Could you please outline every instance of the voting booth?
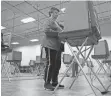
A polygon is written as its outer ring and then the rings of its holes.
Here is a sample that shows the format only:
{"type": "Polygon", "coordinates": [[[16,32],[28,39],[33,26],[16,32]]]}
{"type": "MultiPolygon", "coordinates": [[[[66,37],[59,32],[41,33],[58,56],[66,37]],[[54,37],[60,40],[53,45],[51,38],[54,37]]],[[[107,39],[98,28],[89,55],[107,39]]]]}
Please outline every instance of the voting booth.
{"type": "Polygon", "coordinates": [[[109,55],[110,55],[109,50],[108,44],[106,40],[103,40],[99,42],[97,46],[96,44],[94,47],[94,55],[92,55],[92,57],[95,61],[96,59],[96,61],[99,66],[97,70],[96,69],[96,74],[99,74],[103,69],[103,71],[107,76],[107,69],[106,68],[108,67],[106,63],[105,62],[103,63],[102,61],[106,61],[108,59],[109,55]]]}
{"type": "Polygon", "coordinates": [[[92,58],[97,59],[107,59],[109,56],[109,49],[108,44],[106,40],[103,40],[99,42],[97,46],[96,44],[94,47],[94,55],[92,55],[92,58]]]}
{"type": "Polygon", "coordinates": [[[11,45],[11,40],[12,34],[10,33],[2,33],[2,37],[0,38],[2,38],[1,43],[1,73],[2,75],[6,75],[8,78],[9,81],[9,65],[7,64],[8,54],[12,52],[12,49],[10,45],[11,45]]]}
{"type": "Polygon", "coordinates": [[[38,76],[43,75],[45,68],[46,63],[46,59],[43,55],[42,59],[41,56],[36,56],[35,66],[37,71],[37,74],[38,76]]]}
{"type": "MultiPolygon", "coordinates": [[[[78,65],[80,69],[83,73],[83,74],[91,88],[95,95],[96,96],[98,95],[96,94],[92,85],[83,69],[83,68],[80,63],[79,59],[77,58],[80,54],[81,55],[84,61],[84,63],[88,64],[87,60],[89,57],[94,47],[95,44],[96,46],[101,38],[101,34],[100,29],[98,22],[98,19],[95,13],[96,13],[93,7],[93,2],[91,1],[86,1],[85,4],[86,2],[85,8],[86,6],[87,13],[86,11],[87,18],[88,19],[83,22],[87,23],[87,27],[83,28],[81,28],[77,30],[70,28],[72,30],[64,30],[64,32],[60,33],[59,36],[63,42],[65,42],[68,46],[71,52],[74,57],[74,59],[72,61],[72,62],[69,67],[64,74],[64,75],[56,87],[54,91],[55,92],[59,85],[63,80],[65,78],[65,74],[67,74],[67,73],[70,69],[74,61],[74,60],[75,59],[78,64],[78,65]],[[75,54],[73,48],[71,47],[75,47],[78,51],[77,54],[75,54]],[[87,54],[85,55],[82,53],[87,52],[87,54]]],[[[106,89],[101,81],[96,74],[92,69],[92,68],[89,67],[89,68],[93,74],[97,79],[101,85],[104,89],[105,91],[106,89]]],[[[76,22],[74,21],[73,20],[73,19],[70,21],[68,22],[76,22]]],[[[79,76],[76,76],[76,80],[77,78],[79,76]]],[[[83,18],[82,16],[81,14],[81,18],[83,18]]],[[[75,16],[74,18],[76,19],[75,16]]],[[[74,80],[75,82],[75,77],[74,80]]]]}
{"type": "Polygon", "coordinates": [[[1,47],[1,56],[2,66],[1,70],[4,74],[5,71],[5,74],[8,78],[9,82],[10,80],[11,77],[10,77],[12,74],[13,73],[15,74],[15,72],[20,73],[20,69],[19,68],[21,64],[22,56],[22,52],[14,51],[12,50],[11,46],[11,42],[12,34],[10,33],[4,33],[3,35],[3,39],[1,47]],[[12,66],[15,67],[12,69],[14,69],[12,73],[12,70],[11,72],[12,66]]]}
{"type": "Polygon", "coordinates": [[[8,57],[6,61],[10,64],[9,67],[10,71],[8,72],[11,73],[12,76],[9,76],[9,78],[11,81],[10,77],[11,79],[13,75],[14,76],[17,72],[17,76],[20,76],[20,69],[22,58],[22,52],[17,51],[13,51],[9,53],[8,52],[8,57]],[[13,70],[12,71],[12,69],[13,69],[13,70]]]}
{"type": "Polygon", "coordinates": [[[16,60],[21,61],[22,59],[22,52],[16,51],[12,51],[12,52],[8,54],[8,60],[14,60],[12,61],[16,60]]]}

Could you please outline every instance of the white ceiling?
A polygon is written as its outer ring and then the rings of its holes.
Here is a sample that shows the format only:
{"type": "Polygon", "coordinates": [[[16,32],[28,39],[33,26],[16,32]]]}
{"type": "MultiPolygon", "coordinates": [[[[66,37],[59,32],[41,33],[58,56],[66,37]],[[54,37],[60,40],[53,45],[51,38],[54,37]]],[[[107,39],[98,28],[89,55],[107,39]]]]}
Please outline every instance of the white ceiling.
{"type": "MultiPolygon", "coordinates": [[[[15,41],[21,42],[20,43],[21,46],[26,45],[28,45],[32,43],[28,41],[31,39],[36,38],[37,38],[41,41],[44,34],[43,35],[42,28],[45,18],[46,20],[48,16],[48,12],[51,7],[54,6],[60,9],[64,7],[66,8],[66,13],[61,15],[61,16],[62,17],[57,20],[66,23],[67,20],[67,24],[64,24],[67,29],[70,30],[77,28],[79,29],[78,25],[79,26],[85,27],[85,25],[80,22],[88,21],[87,20],[87,11],[85,3],[87,2],[83,1],[78,1],[80,2],[74,1],[30,1],[27,0],[23,1],[2,1],[1,4],[1,25],[7,28],[2,30],[3,33],[11,32],[12,34],[12,42],[15,41]],[[29,23],[23,24],[20,20],[25,18],[27,17],[32,17],[37,20],[36,21],[29,23]],[[79,11],[84,10],[84,13],[86,12],[86,15],[81,16],[82,14],[84,14],[79,11]],[[77,6],[76,7],[75,9],[71,9],[75,7],[73,6],[77,6]],[[73,23],[73,22],[76,22],[75,26],[73,23]],[[78,19],[75,18],[78,17],[78,19]],[[84,19],[83,20],[83,21],[80,20],[84,19]],[[78,21],[74,21],[77,20],[79,20],[78,21]],[[77,22],[79,21],[79,23],[77,22]],[[73,21],[72,20],[73,18],[73,21]]],[[[97,13],[98,17],[98,18],[100,25],[104,24],[110,21],[111,19],[111,1],[105,2],[107,1],[93,1],[93,5],[97,13]]],[[[40,43],[39,41],[38,43],[40,43]]],[[[108,34],[109,36],[109,33],[108,34]]]]}

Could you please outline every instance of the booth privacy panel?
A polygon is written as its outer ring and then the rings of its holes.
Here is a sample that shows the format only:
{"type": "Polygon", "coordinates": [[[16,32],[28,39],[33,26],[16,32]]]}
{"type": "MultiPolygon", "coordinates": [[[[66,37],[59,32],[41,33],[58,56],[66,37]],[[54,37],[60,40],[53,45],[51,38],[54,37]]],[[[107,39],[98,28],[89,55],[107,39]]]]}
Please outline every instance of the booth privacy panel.
{"type": "Polygon", "coordinates": [[[94,48],[94,55],[109,55],[109,50],[108,45],[106,40],[102,40],[104,41],[99,41],[98,45],[95,45],[94,48]]]}
{"type": "Polygon", "coordinates": [[[61,21],[64,26],[64,30],[65,32],[75,30],[86,29],[90,27],[90,23],[89,25],[90,22],[92,26],[98,26],[97,15],[96,17],[93,9],[92,1],[78,1],[80,2],[71,1],[71,2],[64,4],[65,8],[66,8],[65,13],[60,15],[58,19],[58,21],[61,21]]]}
{"type": "Polygon", "coordinates": [[[58,17],[58,21],[62,21],[64,26],[64,31],[77,30],[87,28],[89,28],[88,19],[87,3],[88,2],[81,1],[77,2],[73,1],[70,2],[65,4],[64,5],[66,9],[65,13],[58,17]]]}
{"type": "MultiPolygon", "coordinates": [[[[65,27],[68,27],[70,25],[70,28],[68,29],[66,28],[63,32],[59,34],[59,36],[62,40],[66,40],[67,38],[67,41],[70,45],[74,47],[77,46],[81,46],[86,38],[87,37],[88,37],[87,44],[86,42],[85,46],[94,45],[98,44],[98,40],[102,38],[101,37],[100,34],[101,36],[100,30],[96,16],[95,16],[92,4],[92,1],[87,1],[83,3],[84,7],[82,5],[77,7],[81,7],[76,9],[72,7],[71,8],[75,10],[68,12],[70,11],[65,11],[70,13],[65,15],[71,15],[67,17],[69,17],[69,18],[67,22],[64,19],[64,22],[65,27]],[[78,15],[76,14],[72,14],[74,11],[79,13],[80,12],[84,14],[82,14],[77,16],[73,16],[72,20],[70,16],[75,15],[78,15]],[[75,24],[71,24],[65,25],[66,24],[69,22],[71,23],[72,22],[75,24]],[[79,27],[77,28],[74,26],[78,25],[79,27]],[[81,17],[81,20],[80,18],[78,17],[81,17]],[[76,20],[77,18],[77,22],[76,20]],[[79,22],[79,26],[78,24],[79,22]],[[72,25],[72,29],[71,27],[72,25]],[[79,9],[81,10],[78,10],[79,9]],[[79,18],[79,21],[78,19],[79,18]],[[84,26],[85,25],[87,26],[84,26]]],[[[78,6],[76,5],[75,5],[76,7],[78,6]]],[[[74,1],[73,3],[75,3],[74,1]]]]}
{"type": "Polygon", "coordinates": [[[20,60],[21,62],[22,58],[22,52],[17,51],[13,51],[10,53],[8,53],[8,60],[20,60]]]}
{"type": "Polygon", "coordinates": [[[109,54],[109,49],[108,44],[106,40],[101,40],[103,41],[99,41],[98,45],[95,45],[94,48],[94,55],[92,55],[92,58],[97,59],[103,59],[108,58],[109,54]]]}
{"type": "Polygon", "coordinates": [[[63,54],[63,63],[66,64],[71,64],[73,58],[72,57],[70,54],[63,54]]]}
{"type": "Polygon", "coordinates": [[[3,42],[4,44],[9,46],[10,47],[11,40],[12,34],[10,33],[4,33],[3,36],[3,42]]]}

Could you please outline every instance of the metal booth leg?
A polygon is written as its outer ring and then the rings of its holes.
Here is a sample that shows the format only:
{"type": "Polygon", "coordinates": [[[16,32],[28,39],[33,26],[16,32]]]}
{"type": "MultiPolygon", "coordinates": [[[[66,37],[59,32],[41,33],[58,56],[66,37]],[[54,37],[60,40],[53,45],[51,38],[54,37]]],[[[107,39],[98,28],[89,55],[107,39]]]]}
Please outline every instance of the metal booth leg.
{"type": "MultiPolygon", "coordinates": [[[[73,50],[68,43],[67,41],[67,43],[69,48],[76,60],[78,64],[78,65],[83,73],[83,74],[90,86],[95,95],[96,96],[97,96],[97,95],[94,90],[90,82],[87,77],[87,76],[84,71],[78,59],[73,51],[73,50]]],[[[79,53],[81,54],[80,50],[79,53]]],[[[84,59],[85,61],[85,58],[84,59]]]]}
{"type": "MultiPolygon", "coordinates": [[[[85,77],[91,88],[95,95],[96,96],[97,96],[97,95],[92,86],[90,82],[87,77],[87,76],[83,70],[83,69],[78,59],[73,51],[73,50],[68,43],[67,41],[67,43],[69,48],[76,60],[78,64],[78,65],[83,73],[83,74],[85,77]]],[[[80,50],[79,53],[81,54],[80,50]]],[[[85,58],[84,59],[85,61],[85,58]]]]}
{"type": "Polygon", "coordinates": [[[101,67],[100,72],[102,68],[107,75],[107,72],[104,67],[105,63],[102,63],[98,60],[96,60],[101,67]],[[103,64],[103,65],[102,66],[102,64],[103,64]]]}
{"type": "MultiPolygon", "coordinates": [[[[104,63],[103,66],[99,60],[96,60],[100,67],[97,69],[96,74],[98,75],[103,68],[104,72],[105,73],[107,74],[107,72],[104,67],[104,63]]],[[[93,81],[94,80],[97,78],[93,77],[93,81]]]]}
{"type": "MultiPolygon", "coordinates": [[[[85,60],[87,60],[93,48],[93,46],[90,47],[86,49],[85,47],[85,50],[81,52],[82,51],[78,49],[80,48],[76,47],[77,48],[79,52],[77,53],[80,53],[76,55],[78,55],[85,51],[87,51],[89,48],[90,50],[88,54],[88,55],[85,60]]],[[[76,79],[76,77],[77,79],[79,75],[77,75],[74,79],[70,87],[68,88],[71,89],[71,88],[74,83],[76,79]]],[[[80,74],[81,70],[81,68],[79,72],[80,74]]],[[[85,61],[84,64],[85,66],[85,61]]],[[[82,49],[81,47],[80,49],[82,49]]],[[[83,57],[83,54],[82,55],[83,57]]],[[[86,57],[86,54],[85,55],[86,57]]]]}
{"type": "MultiPolygon", "coordinates": [[[[103,88],[104,88],[105,91],[107,91],[103,84],[96,74],[92,69],[93,68],[89,67],[90,70],[91,70],[91,71],[97,79],[99,81],[103,88]]],[[[81,52],[80,53],[83,58],[85,62],[86,63],[88,64],[86,60],[88,59],[89,56],[87,56],[87,58],[85,58],[81,52]]],[[[89,53],[91,53],[92,48],[94,47],[92,46],[91,50],[90,51],[89,53]]],[[[88,54],[89,55],[89,54],[88,54]]]]}
{"type": "MultiPolygon", "coordinates": [[[[73,50],[68,43],[66,39],[66,42],[69,48],[77,62],[79,66],[85,77],[91,88],[95,95],[96,96],[97,96],[97,95],[94,90],[86,75],[85,72],[84,72],[82,67],[78,59],[73,51],[73,50]]],[[[72,66],[74,59],[73,59],[72,63],[66,71],[62,79],[60,81],[56,87],[54,91],[55,94],[55,92],[59,86],[60,84],[63,80],[65,76],[65,74],[67,74],[68,71],[72,66]]],[[[87,37],[81,47],[80,51],[77,53],[80,54],[80,52],[86,42],[87,42],[88,38],[87,37]]]]}

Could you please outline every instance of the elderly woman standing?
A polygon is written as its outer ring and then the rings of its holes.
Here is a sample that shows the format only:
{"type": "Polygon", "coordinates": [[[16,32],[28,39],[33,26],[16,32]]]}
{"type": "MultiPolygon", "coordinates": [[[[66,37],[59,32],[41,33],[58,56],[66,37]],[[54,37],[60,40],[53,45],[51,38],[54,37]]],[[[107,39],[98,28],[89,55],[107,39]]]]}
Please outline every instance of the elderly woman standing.
{"type": "MultiPolygon", "coordinates": [[[[44,78],[45,82],[44,87],[47,89],[54,90],[54,87],[56,87],[58,83],[58,76],[61,65],[61,52],[60,48],[62,44],[63,45],[60,40],[58,36],[58,33],[62,32],[64,27],[58,23],[56,22],[58,21],[56,21],[59,14],[59,9],[58,9],[54,7],[52,7],[49,12],[49,17],[45,23],[44,25],[44,29],[45,35],[43,40],[42,45],[45,49],[47,62],[45,70],[44,78]]],[[[64,85],[59,85],[59,87],[64,87],[64,85]]]]}

